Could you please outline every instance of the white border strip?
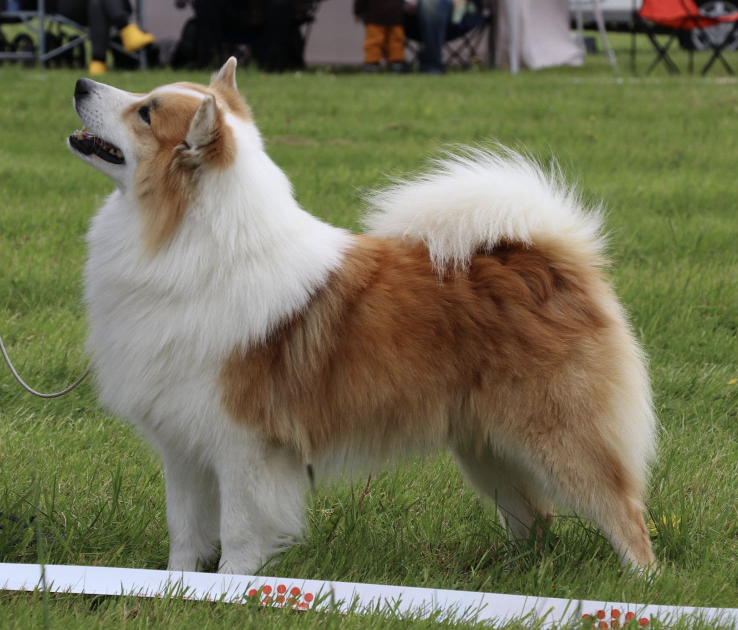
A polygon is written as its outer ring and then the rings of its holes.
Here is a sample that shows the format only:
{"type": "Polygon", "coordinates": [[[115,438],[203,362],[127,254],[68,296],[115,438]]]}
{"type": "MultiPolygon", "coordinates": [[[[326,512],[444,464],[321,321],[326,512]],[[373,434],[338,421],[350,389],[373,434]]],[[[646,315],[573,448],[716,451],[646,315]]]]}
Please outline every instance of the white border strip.
{"type": "MultiPolygon", "coordinates": [[[[738,627],[738,609],[700,608],[681,606],[663,606],[552,598],[354,583],[251,576],[231,576],[218,574],[101,567],[46,565],[45,582],[50,592],[104,595],[123,595],[154,598],[175,597],[191,600],[223,601],[231,603],[257,602],[262,605],[285,606],[302,609],[335,610],[342,612],[382,612],[397,615],[456,617],[468,621],[495,621],[499,623],[524,618],[540,621],[546,627],[579,619],[589,613],[597,623],[618,621],[617,627],[633,614],[642,624],[656,618],[663,623],[686,617],[738,627]]],[[[0,563],[0,590],[33,591],[42,588],[42,565],[0,563]]]]}

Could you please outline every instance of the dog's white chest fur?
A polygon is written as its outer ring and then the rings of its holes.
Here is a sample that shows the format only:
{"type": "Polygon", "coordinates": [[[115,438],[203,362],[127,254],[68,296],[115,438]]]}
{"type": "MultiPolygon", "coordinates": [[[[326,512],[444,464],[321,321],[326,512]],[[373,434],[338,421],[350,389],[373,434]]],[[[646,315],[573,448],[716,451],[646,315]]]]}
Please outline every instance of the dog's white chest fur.
{"type": "Polygon", "coordinates": [[[149,435],[155,434],[165,439],[179,435],[188,442],[198,441],[199,434],[217,417],[217,346],[206,349],[210,328],[203,325],[211,320],[216,301],[206,285],[193,290],[188,297],[173,287],[167,288],[159,265],[147,259],[142,249],[140,217],[122,194],[114,193],[95,219],[89,234],[89,255],[86,271],[86,292],[90,330],[87,348],[93,357],[102,402],[112,411],[131,420],[149,435]]]}
{"type": "MultiPolygon", "coordinates": [[[[238,241],[229,243],[206,218],[193,211],[170,246],[153,254],[143,250],[142,219],[133,198],[118,192],[112,194],[93,221],[88,237],[89,255],[86,267],[86,293],[90,329],[88,348],[94,360],[102,402],[112,411],[133,421],[155,442],[179,443],[182,449],[205,453],[215,443],[214,436],[231,428],[220,403],[219,374],[224,361],[234,349],[262,341],[274,327],[305,306],[314,288],[320,285],[338,260],[348,234],[321,223],[309,216],[295,217],[295,238],[286,246],[265,247],[257,256],[240,250],[238,241]],[[190,238],[194,230],[200,238],[190,238]]],[[[234,215],[238,215],[238,203],[234,203],[234,215]]]]}

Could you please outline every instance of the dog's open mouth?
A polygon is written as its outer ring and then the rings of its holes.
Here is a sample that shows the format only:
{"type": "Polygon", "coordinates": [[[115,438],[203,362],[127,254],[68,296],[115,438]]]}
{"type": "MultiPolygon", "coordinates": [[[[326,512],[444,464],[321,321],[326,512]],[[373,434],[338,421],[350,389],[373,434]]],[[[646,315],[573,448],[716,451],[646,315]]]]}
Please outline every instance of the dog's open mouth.
{"type": "Polygon", "coordinates": [[[102,159],[110,163],[118,165],[123,164],[125,160],[123,152],[116,146],[98,137],[91,133],[83,127],[82,130],[75,131],[69,138],[70,145],[77,151],[85,155],[95,154],[102,159]]]}

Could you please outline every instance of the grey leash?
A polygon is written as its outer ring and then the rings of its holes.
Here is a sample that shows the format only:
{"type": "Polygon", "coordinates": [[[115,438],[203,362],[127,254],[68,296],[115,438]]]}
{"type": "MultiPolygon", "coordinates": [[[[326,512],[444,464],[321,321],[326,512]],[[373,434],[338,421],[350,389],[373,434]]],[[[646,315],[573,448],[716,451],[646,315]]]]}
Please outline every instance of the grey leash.
{"type": "Polygon", "coordinates": [[[58,392],[47,394],[41,393],[36,391],[26,384],[15,369],[9,357],[0,335],[0,350],[7,365],[12,374],[19,384],[28,392],[40,398],[47,399],[57,398],[65,395],[70,392],[82,383],[90,373],[92,368],[88,368],[82,376],[70,386],[63,390],[58,392]]]}

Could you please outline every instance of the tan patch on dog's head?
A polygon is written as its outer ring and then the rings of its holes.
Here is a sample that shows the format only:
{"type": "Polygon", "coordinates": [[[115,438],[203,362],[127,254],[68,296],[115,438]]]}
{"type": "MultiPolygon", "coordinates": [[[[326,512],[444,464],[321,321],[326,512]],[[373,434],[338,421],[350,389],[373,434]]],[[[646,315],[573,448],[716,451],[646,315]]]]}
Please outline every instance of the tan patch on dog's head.
{"type": "Polygon", "coordinates": [[[146,244],[148,249],[154,251],[168,241],[176,231],[195,196],[198,178],[206,169],[225,169],[234,161],[236,148],[232,130],[226,121],[226,114],[230,113],[243,120],[250,120],[250,112],[237,90],[235,82],[235,59],[231,58],[214,77],[209,88],[192,84],[174,84],[172,91],[158,90],[137,102],[124,112],[124,121],[137,137],[138,161],[136,175],[136,189],[147,224],[146,244]]]}

